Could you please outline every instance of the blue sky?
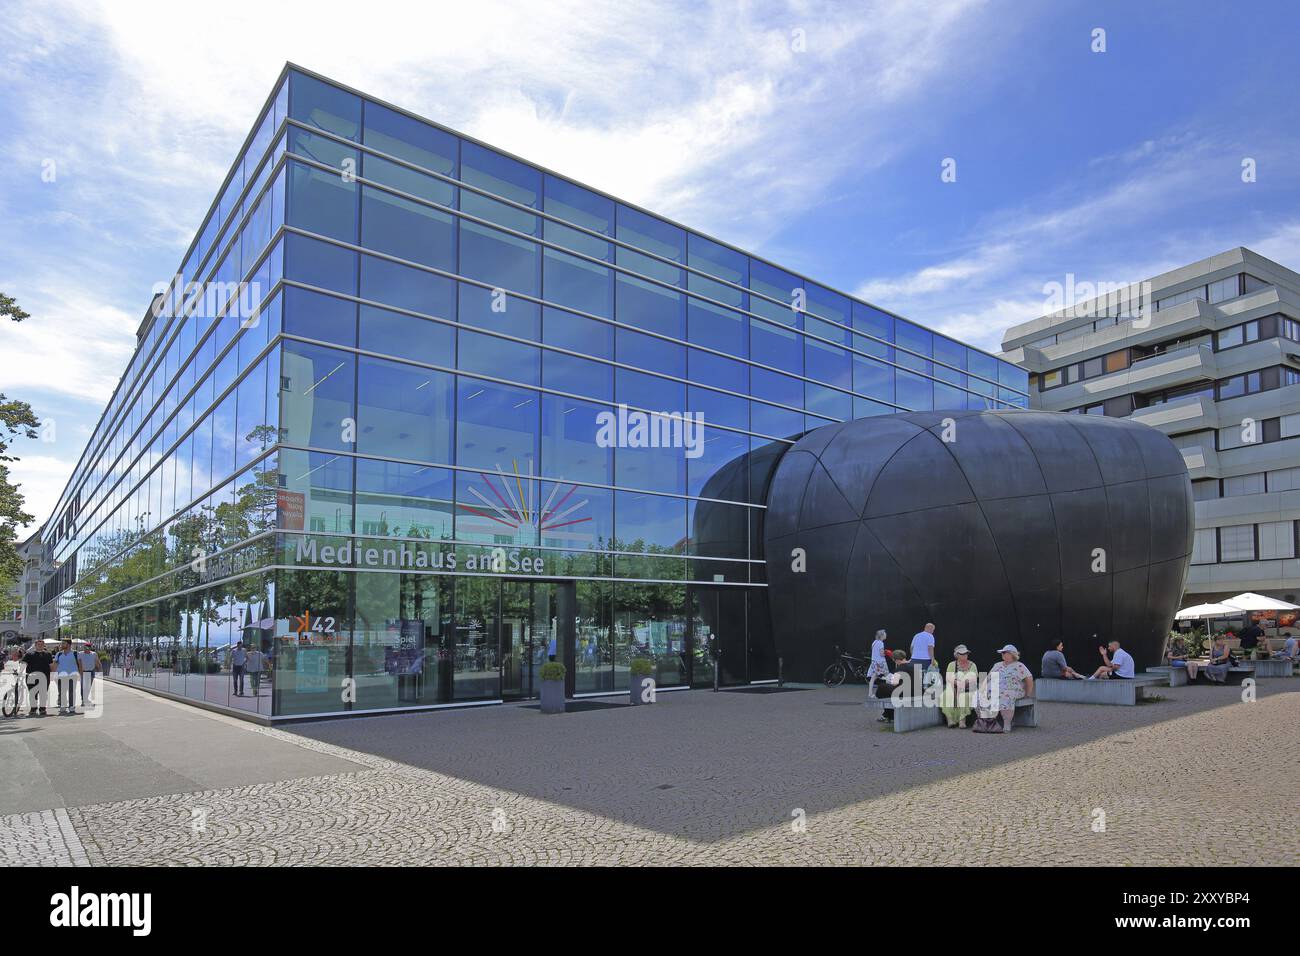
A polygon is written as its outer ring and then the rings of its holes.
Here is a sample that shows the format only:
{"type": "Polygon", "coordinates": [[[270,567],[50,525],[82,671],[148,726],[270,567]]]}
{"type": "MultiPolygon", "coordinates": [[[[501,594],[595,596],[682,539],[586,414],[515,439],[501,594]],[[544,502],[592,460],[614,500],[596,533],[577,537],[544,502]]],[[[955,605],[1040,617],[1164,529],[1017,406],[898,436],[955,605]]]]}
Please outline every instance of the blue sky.
{"type": "Polygon", "coordinates": [[[292,60],[983,347],[996,350],[1006,327],[1044,312],[1046,283],[1134,281],[1241,244],[1300,269],[1300,132],[1294,47],[1300,13],[1292,2],[999,2],[992,0],[855,3],[547,3],[545,18],[532,5],[483,0],[470,4],[348,3],[110,3],[15,0],[0,23],[0,288],[17,298],[33,318],[0,330],[0,391],[28,400],[53,427],[43,441],[19,443],[14,471],[39,522],[46,517],[130,356],[152,286],[172,274],[285,60],[292,60]],[[1242,183],[1242,159],[1256,160],[1257,182],[1242,183]],[[956,160],[956,182],[941,182],[941,163],[956,160]],[[1105,53],[1091,51],[1096,28],[1105,29],[1105,53]]]}

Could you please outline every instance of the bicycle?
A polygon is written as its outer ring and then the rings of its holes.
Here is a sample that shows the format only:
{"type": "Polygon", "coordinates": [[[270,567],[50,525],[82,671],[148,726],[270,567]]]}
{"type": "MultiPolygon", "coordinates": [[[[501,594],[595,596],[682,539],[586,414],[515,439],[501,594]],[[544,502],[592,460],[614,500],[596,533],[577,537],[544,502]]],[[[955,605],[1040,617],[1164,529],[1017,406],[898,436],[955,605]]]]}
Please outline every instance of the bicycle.
{"type": "Polygon", "coordinates": [[[4,688],[0,695],[0,714],[4,717],[13,717],[17,715],[25,689],[23,679],[19,669],[6,666],[0,673],[0,677],[4,678],[4,688]]]}
{"type": "Polygon", "coordinates": [[[869,666],[869,661],[852,655],[841,650],[837,644],[834,649],[837,655],[837,660],[826,669],[823,680],[827,687],[835,687],[841,685],[850,675],[857,680],[866,680],[869,666]]]}

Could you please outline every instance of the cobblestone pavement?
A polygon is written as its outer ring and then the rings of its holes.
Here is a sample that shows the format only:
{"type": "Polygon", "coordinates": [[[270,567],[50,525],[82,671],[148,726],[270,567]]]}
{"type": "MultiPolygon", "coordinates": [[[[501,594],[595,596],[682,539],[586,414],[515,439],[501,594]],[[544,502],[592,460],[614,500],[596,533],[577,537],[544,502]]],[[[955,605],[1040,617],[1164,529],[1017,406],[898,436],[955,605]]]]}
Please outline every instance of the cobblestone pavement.
{"type": "MultiPolygon", "coordinates": [[[[1134,708],[1041,705],[1043,726],[1000,737],[936,729],[897,736],[869,723],[854,702],[861,688],[761,696],[696,694],[664,695],[657,706],[548,717],[515,706],[482,712],[322,723],[285,730],[242,725],[247,731],[360,769],[285,780],[68,807],[67,818],[89,865],[500,864],[1090,864],[1293,865],[1300,860],[1300,834],[1273,821],[1293,817],[1300,772],[1300,696],[1273,681],[1253,704],[1239,703],[1235,688],[1166,689],[1166,701],[1134,708]],[[486,766],[518,753],[498,735],[499,748],[473,751],[507,726],[551,740],[506,787],[306,736],[330,734],[372,739],[371,751],[399,746],[414,726],[486,766]],[[647,741],[670,730],[679,735],[658,752],[647,741]],[[777,754],[767,765],[751,765],[764,743],[777,754]],[[683,767],[673,755],[692,752],[696,758],[683,767]],[[597,733],[607,738],[603,750],[589,745],[597,733]],[[456,742],[461,727],[477,728],[456,742]]],[[[0,817],[0,861],[23,863],[24,827],[51,835],[52,851],[79,863],[75,843],[53,812],[0,817]]]]}

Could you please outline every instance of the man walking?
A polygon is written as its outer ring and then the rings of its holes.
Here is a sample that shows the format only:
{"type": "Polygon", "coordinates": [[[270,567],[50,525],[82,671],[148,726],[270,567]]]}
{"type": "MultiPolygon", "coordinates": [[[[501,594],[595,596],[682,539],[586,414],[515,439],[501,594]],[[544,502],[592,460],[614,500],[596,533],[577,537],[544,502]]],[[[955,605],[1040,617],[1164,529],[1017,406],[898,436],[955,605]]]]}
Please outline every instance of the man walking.
{"type": "Polygon", "coordinates": [[[26,681],[29,694],[29,705],[28,716],[46,717],[46,702],[53,658],[47,651],[44,640],[37,640],[32,647],[21,659],[26,667],[26,681]]]}
{"type": "Polygon", "coordinates": [[[242,642],[237,643],[231,655],[232,663],[232,677],[234,684],[234,696],[244,696],[244,680],[247,655],[242,642]]]}
{"type": "Polygon", "coordinates": [[[935,659],[935,624],[927,623],[922,630],[912,637],[910,659],[914,679],[912,691],[913,696],[920,696],[924,688],[924,674],[935,659]]]}

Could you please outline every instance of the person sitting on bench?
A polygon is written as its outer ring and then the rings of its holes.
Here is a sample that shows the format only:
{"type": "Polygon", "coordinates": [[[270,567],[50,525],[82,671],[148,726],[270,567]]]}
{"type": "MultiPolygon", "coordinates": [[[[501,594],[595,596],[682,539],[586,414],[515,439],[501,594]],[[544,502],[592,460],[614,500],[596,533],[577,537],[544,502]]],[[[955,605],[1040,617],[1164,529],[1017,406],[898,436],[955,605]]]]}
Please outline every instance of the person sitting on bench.
{"type": "Polygon", "coordinates": [[[1294,635],[1290,635],[1286,640],[1282,649],[1273,653],[1272,658],[1282,660],[1288,660],[1294,663],[1300,658],[1300,643],[1294,635]]]}
{"type": "Polygon", "coordinates": [[[1170,642],[1167,653],[1168,659],[1170,666],[1187,667],[1187,662],[1188,654],[1185,642],[1181,636],[1175,636],[1170,642]]]}
{"type": "MultiPolygon", "coordinates": [[[[892,659],[895,669],[894,673],[884,677],[885,682],[892,687],[896,687],[901,682],[911,676],[906,673],[909,663],[907,652],[900,649],[892,652],[892,659]]],[[[894,721],[894,716],[893,708],[884,707],[878,721],[894,721]]]]}
{"type": "Polygon", "coordinates": [[[1119,641],[1113,639],[1106,645],[1098,646],[1104,663],[1089,679],[1106,679],[1111,678],[1132,679],[1135,675],[1135,667],[1133,658],[1127,652],[1122,649],[1119,641]]]}
{"type": "Polygon", "coordinates": [[[1041,677],[1045,678],[1068,679],[1083,679],[1083,676],[1069,667],[1063,652],[1064,642],[1058,640],[1053,647],[1043,654],[1041,665],[1041,677]]]}

